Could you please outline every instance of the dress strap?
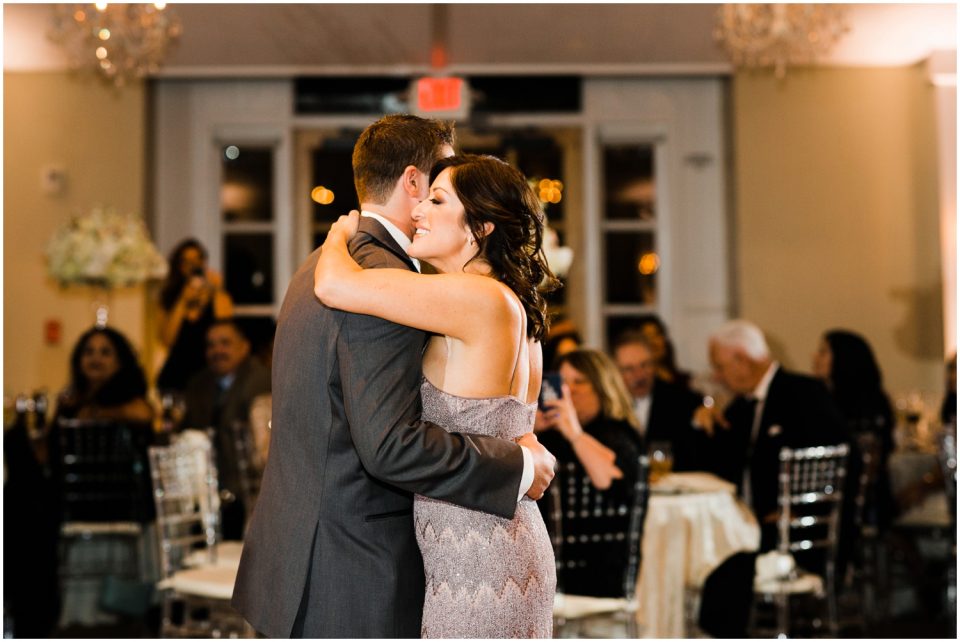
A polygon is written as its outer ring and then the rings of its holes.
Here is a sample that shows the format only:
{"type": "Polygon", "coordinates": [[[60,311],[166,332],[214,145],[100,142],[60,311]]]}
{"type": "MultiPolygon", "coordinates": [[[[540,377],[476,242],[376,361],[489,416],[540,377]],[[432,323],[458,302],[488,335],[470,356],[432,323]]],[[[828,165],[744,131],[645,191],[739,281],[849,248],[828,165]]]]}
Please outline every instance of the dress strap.
{"type": "Polygon", "coordinates": [[[513,386],[518,368],[520,359],[523,353],[523,348],[526,342],[526,312],[516,295],[514,293],[514,297],[520,307],[522,324],[521,325],[521,332],[516,356],[508,390],[508,394],[513,394],[513,386]]]}

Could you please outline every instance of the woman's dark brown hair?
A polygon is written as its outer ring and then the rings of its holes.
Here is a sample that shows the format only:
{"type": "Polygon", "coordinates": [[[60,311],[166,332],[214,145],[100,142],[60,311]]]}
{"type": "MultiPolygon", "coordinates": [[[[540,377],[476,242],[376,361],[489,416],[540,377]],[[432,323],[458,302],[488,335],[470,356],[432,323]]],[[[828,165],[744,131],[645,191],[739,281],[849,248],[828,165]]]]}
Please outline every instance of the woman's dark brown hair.
{"type": "Polygon", "coordinates": [[[442,159],[434,167],[430,175],[431,183],[444,169],[451,168],[450,180],[465,210],[464,221],[477,242],[478,250],[472,261],[479,258],[489,263],[495,277],[505,284],[517,295],[525,309],[527,317],[527,336],[542,341],[548,330],[547,305],[541,293],[556,289],[558,282],[550,270],[542,247],[543,229],[543,211],[540,203],[526,179],[519,171],[497,157],[466,154],[442,159]],[[485,233],[485,223],[493,223],[493,229],[489,235],[485,233]]]}
{"type": "Polygon", "coordinates": [[[171,310],[179,297],[188,279],[182,274],[181,267],[184,253],[191,248],[197,250],[205,263],[207,259],[207,250],[196,238],[187,238],[179,243],[170,253],[168,260],[169,270],[161,289],[160,298],[161,305],[166,312],[171,310]]]}
{"type": "Polygon", "coordinates": [[[110,327],[94,327],[87,330],[78,340],[73,349],[70,361],[71,387],[81,403],[95,403],[101,406],[118,406],[138,398],[146,398],[147,386],[145,375],[138,361],[135,351],[127,338],[120,332],[110,327]],[[84,351],[88,342],[97,334],[103,335],[114,349],[118,363],[118,371],[98,389],[93,389],[81,366],[84,351]]]}

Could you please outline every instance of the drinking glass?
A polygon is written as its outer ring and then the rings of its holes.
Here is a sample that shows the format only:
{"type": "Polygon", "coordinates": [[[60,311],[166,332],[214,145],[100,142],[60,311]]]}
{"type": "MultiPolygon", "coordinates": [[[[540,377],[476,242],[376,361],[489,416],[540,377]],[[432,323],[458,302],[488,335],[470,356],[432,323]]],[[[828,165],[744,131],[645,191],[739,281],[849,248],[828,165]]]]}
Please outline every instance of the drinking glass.
{"type": "Polygon", "coordinates": [[[671,472],[673,464],[673,455],[671,446],[669,442],[661,441],[655,441],[650,444],[649,452],[650,454],[650,482],[655,483],[671,472]]]}

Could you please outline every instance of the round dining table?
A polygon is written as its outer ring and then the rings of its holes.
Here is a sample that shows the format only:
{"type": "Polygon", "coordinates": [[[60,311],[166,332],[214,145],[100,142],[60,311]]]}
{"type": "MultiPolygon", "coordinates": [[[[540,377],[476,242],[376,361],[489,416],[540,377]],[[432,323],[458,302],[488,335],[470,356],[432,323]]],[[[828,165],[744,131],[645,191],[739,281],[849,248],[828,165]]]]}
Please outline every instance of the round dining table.
{"type": "Polygon", "coordinates": [[[687,631],[685,616],[685,591],[697,596],[710,573],[732,554],[745,551],[755,551],[759,548],[760,534],[759,526],[751,510],[736,496],[734,485],[707,472],[670,473],[652,485],[643,532],[641,565],[636,596],[641,635],[646,638],[683,638],[692,636],[693,631],[687,631]]]}

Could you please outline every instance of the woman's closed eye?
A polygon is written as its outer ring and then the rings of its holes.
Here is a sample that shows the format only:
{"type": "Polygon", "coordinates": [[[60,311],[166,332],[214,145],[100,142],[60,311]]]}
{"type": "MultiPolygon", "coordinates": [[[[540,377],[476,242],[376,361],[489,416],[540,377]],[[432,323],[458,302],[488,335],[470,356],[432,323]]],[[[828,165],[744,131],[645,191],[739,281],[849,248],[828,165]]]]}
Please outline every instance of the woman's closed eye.
{"type": "Polygon", "coordinates": [[[432,204],[436,205],[440,205],[441,203],[441,201],[435,198],[430,198],[429,200],[432,204]]]}

